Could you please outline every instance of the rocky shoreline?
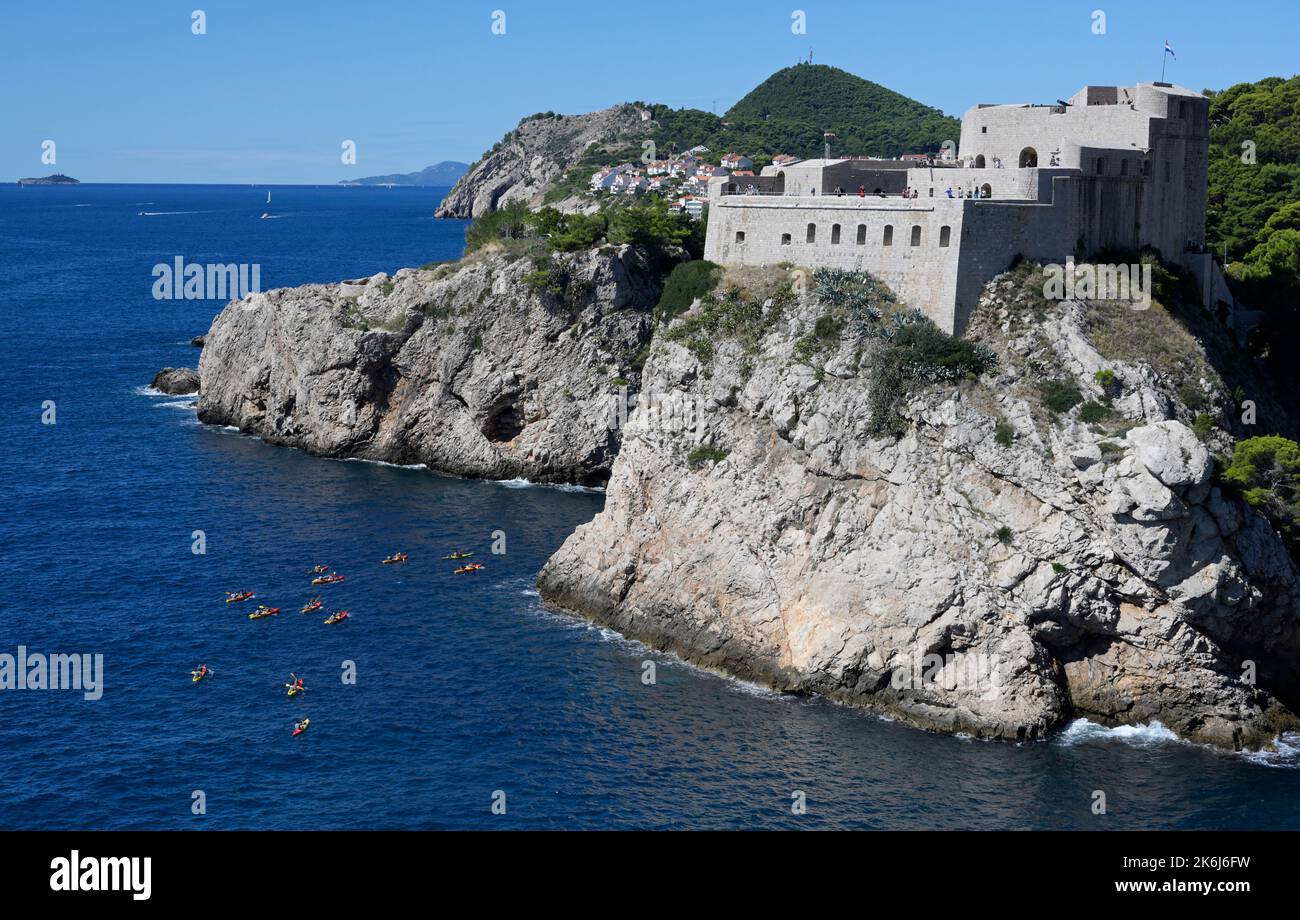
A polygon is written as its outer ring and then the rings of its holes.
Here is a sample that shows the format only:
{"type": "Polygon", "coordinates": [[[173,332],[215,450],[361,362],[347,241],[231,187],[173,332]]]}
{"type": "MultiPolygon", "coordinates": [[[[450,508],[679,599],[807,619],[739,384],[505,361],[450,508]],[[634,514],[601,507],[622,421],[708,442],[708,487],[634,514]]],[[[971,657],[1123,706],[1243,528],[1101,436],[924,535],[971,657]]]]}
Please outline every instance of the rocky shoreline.
{"type": "Polygon", "coordinates": [[[1268,521],[1214,483],[1211,447],[1231,442],[1225,431],[1193,433],[1189,386],[1219,400],[1225,387],[1190,334],[1178,332],[1179,360],[1170,366],[1103,355],[1092,304],[1041,304],[1011,275],[991,284],[970,332],[998,361],[978,380],[924,387],[900,401],[901,435],[873,430],[873,368],[887,339],[849,327],[826,337],[840,320],[811,294],[778,310],[760,293],[771,277],[733,277],[771,321],[745,343],[724,327],[691,341],[672,330],[699,320],[701,305],[651,337],[660,283],[646,253],[628,246],[568,255],[490,251],[450,265],[258,294],[228,305],[208,331],[200,363],[199,418],[323,455],[415,464],[455,476],[608,486],[605,508],[557,551],[537,578],[543,600],[693,662],[781,690],[815,694],[879,711],[923,728],[1010,741],[1033,740],[1081,715],[1106,725],[1160,722],[1185,739],[1231,749],[1266,747],[1279,732],[1300,727],[1300,572],[1268,521]],[[1101,415],[1044,409],[1043,382],[1073,386],[1101,415]],[[611,393],[623,387],[643,400],[621,426],[611,427],[611,393]]]}
{"type": "Polygon", "coordinates": [[[1160,722],[1185,739],[1231,749],[1267,747],[1278,733],[1300,725],[1288,704],[1300,699],[1300,575],[1269,522],[1212,483],[1211,454],[1179,416],[1173,384],[1146,364],[1106,361],[1088,341],[1085,305],[1065,303],[1046,315],[1015,315],[997,290],[983,308],[995,320],[986,341],[999,352],[999,371],[976,384],[932,388],[903,407],[910,429],[898,440],[868,430],[871,344],[847,337],[810,362],[795,358],[797,344],[818,317],[816,308],[774,324],[754,353],[724,341],[707,362],[680,343],[656,338],[642,381],[644,391],[676,394],[702,407],[694,430],[664,424],[651,413],[632,414],[602,512],[575,532],[543,569],[538,584],[544,600],[691,661],[782,690],[817,694],[875,710],[923,728],[1012,741],[1035,739],[1081,715],[1106,725],[1160,722]],[[1106,426],[1045,417],[1028,382],[1048,366],[1100,400],[1096,371],[1112,370],[1122,393],[1106,426]]]}
{"type": "Polygon", "coordinates": [[[635,357],[650,340],[650,312],[659,297],[659,282],[646,266],[647,254],[631,246],[586,253],[533,257],[487,252],[453,265],[399,271],[335,285],[314,285],[255,294],[227,306],[208,331],[200,361],[199,419],[206,423],[234,426],[274,444],[293,446],[324,456],[362,458],[402,464],[422,463],[437,473],[480,478],[604,484],[618,446],[619,433],[609,425],[609,397],[616,381],[631,382],[635,357]]]}

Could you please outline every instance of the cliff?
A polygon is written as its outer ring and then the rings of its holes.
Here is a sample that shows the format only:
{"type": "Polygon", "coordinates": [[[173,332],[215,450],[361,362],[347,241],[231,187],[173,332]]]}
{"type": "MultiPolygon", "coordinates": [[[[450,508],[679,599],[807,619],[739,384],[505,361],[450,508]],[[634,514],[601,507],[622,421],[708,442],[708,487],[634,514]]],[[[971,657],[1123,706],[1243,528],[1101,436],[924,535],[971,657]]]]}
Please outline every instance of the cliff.
{"type": "Polygon", "coordinates": [[[639,108],[631,105],[621,105],[582,115],[570,116],[547,114],[525,119],[482,158],[459,180],[438,208],[435,217],[470,218],[479,217],[513,200],[523,200],[531,207],[540,206],[551,185],[595,146],[637,144],[655,126],[642,121],[639,108]]]}
{"type": "Polygon", "coordinates": [[[200,360],[200,421],[232,426],[269,441],[328,456],[364,458],[404,464],[423,463],[433,470],[455,475],[596,484],[605,480],[618,444],[618,432],[610,429],[608,403],[612,380],[626,374],[650,335],[649,312],[658,300],[660,286],[639,248],[622,247],[569,255],[529,254],[490,248],[459,263],[387,274],[344,284],[314,285],[255,294],[229,304],[212,322],[200,360]]]}
{"type": "Polygon", "coordinates": [[[724,293],[706,298],[655,339],[641,381],[644,402],[629,418],[602,512],[568,539],[538,577],[544,599],[691,661],[778,688],[815,693],[870,708],[921,727],[997,739],[1030,740],[1079,715],[1107,724],[1163,723],[1184,738],[1230,748],[1259,747],[1298,722],[1292,712],[1300,702],[1300,575],[1269,522],[1216,484],[1210,449],[1228,445],[1227,431],[1190,428],[1196,404],[1223,405],[1225,387],[1199,343],[1158,304],[1142,315],[1121,306],[1043,301],[1040,275],[1025,269],[991,283],[968,334],[980,346],[962,351],[929,334],[902,335],[910,318],[877,292],[845,297],[843,279],[830,278],[797,300],[780,272],[752,269],[723,280],[724,293]],[[979,375],[950,372],[958,359],[989,369],[979,375]]]}

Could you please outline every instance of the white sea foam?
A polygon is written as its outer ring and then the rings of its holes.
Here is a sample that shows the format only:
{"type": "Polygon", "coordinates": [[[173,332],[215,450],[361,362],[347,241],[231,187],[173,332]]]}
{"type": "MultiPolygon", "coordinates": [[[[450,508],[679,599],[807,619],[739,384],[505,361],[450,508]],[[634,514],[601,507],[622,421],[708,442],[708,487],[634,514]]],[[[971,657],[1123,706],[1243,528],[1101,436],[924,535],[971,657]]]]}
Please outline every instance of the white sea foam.
{"type": "Polygon", "coordinates": [[[1300,769],[1300,732],[1289,732],[1281,735],[1274,740],[1275,750],[1243,753],[1243,758],[1251,762],[1270,767],[1290,769],[1300,769]]]}
{"type": "Polygon", "coordinates": [[[398,464],[385,461],[363,458],[348,457],[346,458],[325,458],[328,459],[334,459],[340,462],[349,462],[370,464],[399,469],[418,470],[423,470],[427,468],[425,464],[421,463],[409,464],[398,464]]]}
{"type": "Polygon", "coordinates": [[[152,397],[161,397],[169,395],[150,386],[138,386],[133,388],[132,392],[136,395],[152,397]]]}
{"type": "Polygon", "coordinates": [[[195,411],[197,408],[197,394],[190,396],[185,396],[161,402],[154,403],[154,408],[160,408],[177,409],[185,411],[195,411]]]}
{"type": "Polygon", "coordinates": [[[1148,746],[1173,742],[1179,742],[1177,735],[1157,720],[1143,725],[1124,725],[1113,727],[1106,727],[1085,719],[1076,719],[1067,726],[1057,738],[1062,744],[1071,745],[1094,741],[1121,741],[1137,746],[1148,746]]]}
{"type": "Polygon", "coordinates": [[[158,212],[140,212],[138,216],[161,216],[184,215],[196,214],[215,213],[215,210],[211,209],[207,210],[180,211],[158,212]]]}
{"type": "Polygon", "coordinates": [[[494,483],[512,489],[522,489],[539,487],[544,488],[549,488],[564,492],[574,492],[603,494],[606,489],[599,487],[592,487],[566,483],[538,483],[522,478],[515,478],[507,480],[495,480],[494,483]]]}

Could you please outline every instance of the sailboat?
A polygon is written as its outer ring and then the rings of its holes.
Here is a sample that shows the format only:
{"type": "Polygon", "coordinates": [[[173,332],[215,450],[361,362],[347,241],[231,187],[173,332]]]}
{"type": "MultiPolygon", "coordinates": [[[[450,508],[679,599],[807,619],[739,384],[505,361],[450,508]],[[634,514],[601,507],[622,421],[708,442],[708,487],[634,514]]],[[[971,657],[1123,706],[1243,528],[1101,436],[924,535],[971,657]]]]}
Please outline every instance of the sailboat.
{"type": "MultiPolygon", "coordinates": [[[[271,203],[271,193],[272,192],[268,191],[266,203],[269,206],[271,203]]],[[[268,219],[269,215],[269,212],[265,212],[261,215],[261,219],[268,219]]]]}

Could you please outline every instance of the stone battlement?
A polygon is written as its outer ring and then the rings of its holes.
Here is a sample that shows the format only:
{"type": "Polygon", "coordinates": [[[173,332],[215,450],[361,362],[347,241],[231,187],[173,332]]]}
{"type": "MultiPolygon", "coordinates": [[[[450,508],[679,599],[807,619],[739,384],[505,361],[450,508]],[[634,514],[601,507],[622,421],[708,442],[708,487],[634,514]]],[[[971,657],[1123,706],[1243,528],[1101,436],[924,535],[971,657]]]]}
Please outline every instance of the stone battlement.
{"type": "Polygon", "coordinates": [[[870,271],[950,333],[963,329],[985,283],[1020,257],[1059,263],[1079,250],[1155,248],[1167,261],[1181,261],[1185,252],[1203,247],[1208,156],[1208,99],[1181,87],[1140,84],[1134,87],[1084,87],[1065,105],[979,105],[965,113],[957,167],[881,166],[878,161],[852,159],[806,160],[781,169],[768,168],[759,183],[724,176],[710,183],[710,216],[704,257],[723,264],[791,264],[870,271]]]}

